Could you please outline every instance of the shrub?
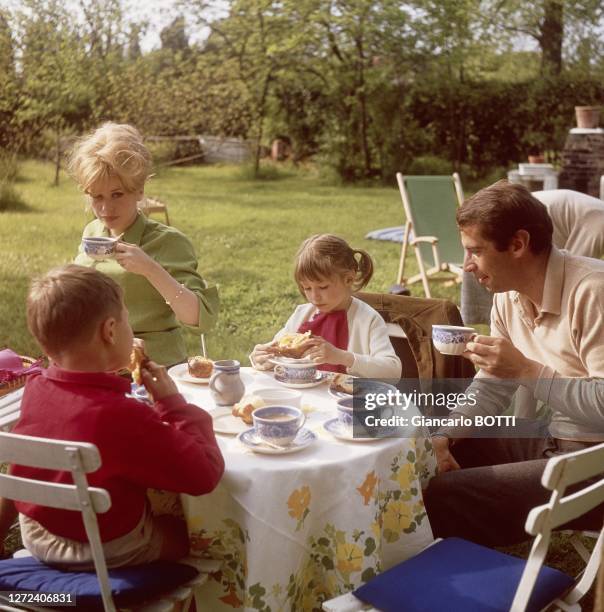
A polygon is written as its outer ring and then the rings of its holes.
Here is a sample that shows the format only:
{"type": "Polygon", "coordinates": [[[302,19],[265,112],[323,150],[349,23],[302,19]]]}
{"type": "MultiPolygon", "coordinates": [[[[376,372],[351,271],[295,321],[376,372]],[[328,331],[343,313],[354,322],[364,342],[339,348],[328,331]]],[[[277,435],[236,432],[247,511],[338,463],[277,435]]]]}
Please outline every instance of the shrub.
{"type": "Polygon", "coordinates": [[[13,182],[18,178],[19,170],[18,162],[16,154],[4,151],[0,151],[0,211],[21,209],[27,206],[21,197],[13,187],[13,182]]]}
{"type": "Polygon", "coordinates": [[[0,180],[0,211],[13,210],[18,210],[26,208],[26,204],[19,194],[16,191],[11,183],[6,180],[0,180]]]}
{"type": "Polygon", "coordinates": [[[411,175],[450,175],[453,171],[453,167],[450,161],[433,155],[425,155],[414,158],[407,167],[405,173],[411,175]]]}
{"type": "Polygon", "coordinates": [[[0,152],[0,181],[13,182],[18,178],[18,163],[16,153],[0,152]]]}

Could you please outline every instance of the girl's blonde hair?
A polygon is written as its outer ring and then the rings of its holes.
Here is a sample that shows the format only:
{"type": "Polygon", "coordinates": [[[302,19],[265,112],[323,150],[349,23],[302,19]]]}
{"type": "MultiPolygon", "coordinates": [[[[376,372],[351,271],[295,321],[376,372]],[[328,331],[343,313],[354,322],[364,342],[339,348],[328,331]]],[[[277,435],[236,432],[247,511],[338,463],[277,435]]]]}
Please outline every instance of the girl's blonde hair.
{"type": "Polygon", "coordinates": [[[118,177],[127,192],[141,191],[151,172],[151,156],[143,141],[141,133],[132,125],[107,122],[91,133],[78,141],[71,153],[69,163],[69,172],[86,193],[95,182],[112,177],[118,177]]]}
{"type": "Polygon", "coordinates": [[[304,296],[302,285],[305,280],[319,281],[337,275],[343,275],[351,271],[354,276],[352,287],[353,291],[358,291],[367,285],[373,274],[373,263],[369,254],[365,250],[352,249],[344,239],[331,234],[322,234],[313,236],[304,241],[296,255],[294,276],[300,291],[304,296]]]}

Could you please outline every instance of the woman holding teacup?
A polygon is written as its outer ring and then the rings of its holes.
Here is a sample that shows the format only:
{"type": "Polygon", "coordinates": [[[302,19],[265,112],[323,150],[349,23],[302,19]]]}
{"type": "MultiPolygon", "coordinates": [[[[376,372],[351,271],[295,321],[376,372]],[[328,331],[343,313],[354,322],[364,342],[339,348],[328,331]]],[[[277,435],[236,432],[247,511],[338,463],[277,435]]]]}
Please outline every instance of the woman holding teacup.
{"type": "Polygon", "coordinates": [[[201,333],[212,327],[217,317],[219,302],[217,288],[209,287],[197,271],[197,258],[190,240],[178,230],[148,218],[140,211],[138,205],[144,197],[144,186],[151,173],[151,156],[136,128],[124,124],[107,123],[79,141],[72,152],[69,166],[70,172],[86,195],[96,218],[86,226],[76,263],[95,267],[117,281],[122,287],[131,325],[136,336],[144,340],[148,356],[159,364],[170,365],[184,361],[187,354],[181,325],[201,333]]]}

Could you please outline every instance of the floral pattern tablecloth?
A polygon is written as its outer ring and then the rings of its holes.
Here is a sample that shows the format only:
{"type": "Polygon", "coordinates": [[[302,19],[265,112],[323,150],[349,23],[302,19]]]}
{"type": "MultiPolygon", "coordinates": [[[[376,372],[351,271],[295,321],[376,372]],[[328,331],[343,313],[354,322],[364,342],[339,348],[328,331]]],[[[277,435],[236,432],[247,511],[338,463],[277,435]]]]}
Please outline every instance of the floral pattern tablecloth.
{"type": "MultiPolygon", "coordinates": [[[[211,611],[240,609],[264,611],[319,610],[323,601],[357,587],[382,571],[418,552],[433,540],[420,491],[437,469],[427,433],[418,429],[417,437],[363,442],[344,442],[336,440],[322,428],[322,423],[335,415],[335,401],[324,386],[306,391],[302,402],[317,409],[308,415],[307,426],[318,435],[317,441],[306,449],[291,455],[257,455],[247,450],[234,438],[219,436],[227,467],[222,481],[212,494],[199,497],[181,496],[193,553],[224,560],[222,569],[197,591],[198,609],[211,611]]],[[[181,387],[187,399],[206,407],[212,406],[207,389],[186,385],[181,387]]],[[[275,383],[269,374],[254,373],[254,382],[250,389],[275,383]]]]}

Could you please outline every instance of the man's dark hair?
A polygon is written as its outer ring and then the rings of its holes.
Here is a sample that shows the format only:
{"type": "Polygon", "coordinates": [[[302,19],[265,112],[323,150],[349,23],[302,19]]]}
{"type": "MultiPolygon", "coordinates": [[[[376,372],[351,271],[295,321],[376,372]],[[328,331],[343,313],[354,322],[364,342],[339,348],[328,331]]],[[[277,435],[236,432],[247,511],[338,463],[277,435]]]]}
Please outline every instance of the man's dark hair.
{"type": "Polygon", "coordinates": [[[522,185],[509,183],[505,180],[501,180],[477,193],[465,201],[457,211],[456,218],[459,229],[469,226],[477,226],[483,238],[494,243],[497,250],[502,251],[507,249],[513,236],[520,230],[525,230],[530,236],[529,247],[532,253],[538,254],[551,249],[552,243],[553,225],[545,205],[538,200],[522,185]]]}

